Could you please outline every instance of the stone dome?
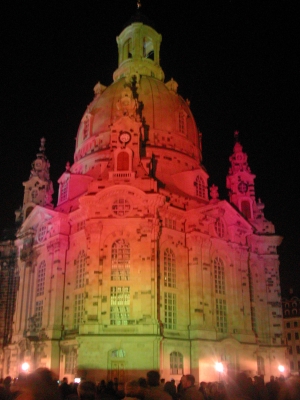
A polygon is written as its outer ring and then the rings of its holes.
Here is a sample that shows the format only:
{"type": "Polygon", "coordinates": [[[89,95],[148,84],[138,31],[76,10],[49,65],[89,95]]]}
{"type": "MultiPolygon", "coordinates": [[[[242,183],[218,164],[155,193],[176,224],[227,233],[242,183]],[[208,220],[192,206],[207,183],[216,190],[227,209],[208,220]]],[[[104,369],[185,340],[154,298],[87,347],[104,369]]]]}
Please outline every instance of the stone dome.
{"type": "Polygon", "coordinates": [[[140,22],[134,22],[125,28],[117,39],[119,55],[119,65],[113,75],[114,81],[110,86],[106,87],[99,83],[94,87],[95,97],[84,114],[78,129],[74,159],[75,163],[72,167],[72,172],[88,172],[90,166],[97,160],[109,160],[111,144],[111,126],[126,114],[137,123],[140,131],[147,131],[143,145],[146,150],[146,154],[150,157],[154,150],[164,149],[181,153],[189,158],[189,168],[198,168],[201,161],[201,153],[199,147],[199,133],[188,102],[181,97],[177,92],[178,85],[173,79],[166,83],[164,81],[164,74],[159,64],[159,52],[161,37],[153,28],[140,22]]]}

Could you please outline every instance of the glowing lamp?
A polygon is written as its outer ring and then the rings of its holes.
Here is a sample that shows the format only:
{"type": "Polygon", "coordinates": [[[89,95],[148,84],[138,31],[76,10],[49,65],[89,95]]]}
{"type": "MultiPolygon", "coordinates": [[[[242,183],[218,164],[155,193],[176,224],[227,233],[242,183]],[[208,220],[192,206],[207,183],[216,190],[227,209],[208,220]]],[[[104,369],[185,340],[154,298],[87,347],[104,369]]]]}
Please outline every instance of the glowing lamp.
{"type": "Polygon", "coordinates": [[[282,374],[285,370],[285,369],[283,365],[279,365],[278,368],[278,369],[282,374]]]}
{"type": "Polygon", "coordinates": [[[216,362],[215,365],[215,370],[220,373],[222,373],[224,370],[223,364],[220,362],[216,362]]]}
{"type": "Polygon", "coordinates": [[[28,371],[30,367],[29,363],[25,362],[21,365],[21,369],[25,372],[29,372],[28,371]]]}

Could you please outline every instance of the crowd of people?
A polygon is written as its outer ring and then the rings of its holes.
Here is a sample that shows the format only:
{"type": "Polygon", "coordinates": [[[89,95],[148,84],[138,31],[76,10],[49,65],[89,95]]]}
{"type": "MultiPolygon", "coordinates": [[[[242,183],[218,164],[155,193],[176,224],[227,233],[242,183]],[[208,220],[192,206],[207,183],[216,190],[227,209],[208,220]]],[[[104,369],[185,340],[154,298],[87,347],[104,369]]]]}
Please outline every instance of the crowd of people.
{"type": "Polygon", "coordinates": [[[11,400],[15,399],[22,400],[300,400],[300,377],[280,378],[271,377],[270,381],[265,383],[263,377],[257,376],[253,379],[242,373],[238,374],[234,382],[227,383],[221,382],[200,382],[200,385],[196,384],[194,375],[189,374],[183,375],[178,385],[172,380],[166,382],[161,378],[158,371],[148,371],[147,376],[124,383],[119,383],[117,379],[107,382],[103,380],[98,383],[83,379],[78,383],[69,383],[66,377],[60,383],[51,371],[45,368],[40,368],[28,375],[20,376],[16,381],[8,377],[0,381],[0,400],[11,400]]]}

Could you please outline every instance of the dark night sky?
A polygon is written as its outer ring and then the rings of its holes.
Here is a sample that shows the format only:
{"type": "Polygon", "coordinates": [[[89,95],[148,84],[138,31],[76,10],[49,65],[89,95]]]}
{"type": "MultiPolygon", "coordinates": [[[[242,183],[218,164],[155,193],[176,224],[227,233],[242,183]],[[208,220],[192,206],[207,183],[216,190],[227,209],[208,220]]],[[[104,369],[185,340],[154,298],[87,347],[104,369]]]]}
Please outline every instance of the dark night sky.
{"type": "MultiPolygon", "coordinates": [[[[265,217],[274,223],[278,234],[285,237],[279,250],[281,262],[280,268],[283,291],[291,285],[300,292],[299,268],[300,264],[300,219],[298,195],[299,178],[296,173],[299,161],[298,137],[299,133],[299,65],[297,61],[299,50],[297,24],[297,1],[267,1],[255,2],[244,0],[220,1],[200,1],[142,0],[142,10],[154,23],[154,27],[163,37],[160,55],[167,82],[172,76],[179,84],[178,92],[191,100],[191,107],[199,128],[203,134],[203,162],[210,176],[210,184],[219,185],[220,198],[227,198],[225,183],[229,165],[228,159],[233,149],[233,131],[239,129],[241,142],[247,154],[251,170],[256,176],[256,196],[265,202],[265,217]]],[[[67,160],[72,161],[75,145],[74,139],[83,113],[93,97],[93,87],[99,81],[106,86],[112,83],[112,73],[117,67],[117,51],[116,38],[135,11],[136,3],[132,0],[74,1],[49,2],[31,1],[8,2],[6,12],[2,12],[1,93],[0,180],[1,187],[0,206],[0,229],[13,225],[14,212],[22,203],[23,189],[22,182],[29,178],[30,166],[35,157],[42,136],[46,137],[46,152],[51,164],[51,176],[57,190],[56,181],[63,172],[67,160]]]]}

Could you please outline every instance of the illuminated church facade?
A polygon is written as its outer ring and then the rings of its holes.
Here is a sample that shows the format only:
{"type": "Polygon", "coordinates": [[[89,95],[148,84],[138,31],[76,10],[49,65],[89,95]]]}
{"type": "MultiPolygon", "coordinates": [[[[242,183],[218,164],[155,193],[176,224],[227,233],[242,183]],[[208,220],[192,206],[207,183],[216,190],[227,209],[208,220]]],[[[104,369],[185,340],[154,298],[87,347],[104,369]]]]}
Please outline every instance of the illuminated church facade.
{"type": "Polygon", "coordinates": [[[255,198],[255,179],[237,135],[230,161],[226,184],[229,192],[229,201],[219,199],[217,186],[208,187],[208,175],[202,163],[201,138],[189,105],[177,92],[177,83],[173,80],[165,83],[159,60],[161,37],[139,13],[117,37],[119,61],[110,86],[106,87],[99,83],[94,88],[95,96],[82,117],[78,130],[73,164],[67,166],[59,181],[58,203],[54,208],[52,201],[53,189],[43,139],[28,181],[24,183],[24,200],[21,215],[23,222],[17,234],[17,273],[19,281],[11,342],[4,350],[3,375],[18,376],[25,361],[30,368],[47,367],[72,381],[77,376],[97,380],[118,378],[122,381],[142,376],[150,369],[157,369],[166,380],[174,378],[177,382],[183,373],[193,373],[198,382],[219,380],[214,364],[219,361],[224,367],[223,378],[227,379],[244,370],[251,376],[258,374],[278,375],[278,366],[285,363],[285,358],[277,249],[282,239],[275,234],[274,225],[265,219],[263,212],[264,205],[255,198]]]}

